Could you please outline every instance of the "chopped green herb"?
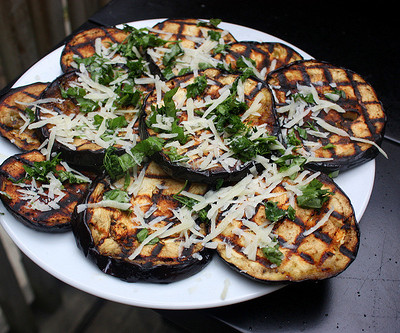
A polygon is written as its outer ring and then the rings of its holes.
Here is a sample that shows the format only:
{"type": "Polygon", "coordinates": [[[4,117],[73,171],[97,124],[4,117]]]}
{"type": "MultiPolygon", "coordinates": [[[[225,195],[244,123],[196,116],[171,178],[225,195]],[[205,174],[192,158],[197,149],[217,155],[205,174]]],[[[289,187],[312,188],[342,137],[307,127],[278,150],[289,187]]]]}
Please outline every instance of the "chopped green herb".
{"type": "Polygon", "coordinates": [[[168,66],[166,67],[162,70],[162,74],[166,80],[168,80],[174,77],[175,75],[172,70],[172,66],[168,66]]]}
{"type": "Polygon", "coordinates": [[[300,139],[298,137],[297,139],[296,133],[294,129],[293,129],[289,131],[286,136],[286,141],[288,145],[296,147],[301,145],[302,143],[300,139]]]}
{"type": "Polygon", "coordinates": [[[169,45],[169,47],[170,51],[165,53],[162,61],[164,66],[167,66],[174,62],[178,56],[183,54],[183,51],[179,43],[173,43],[169,45]]]}
{"type": "Polygon", "coordinates": [[[330,143],[322,147],[324,149],[329,149],[337,147],[333,144],[331,143],[330,143]]]}
{"type": "MultiPolygon", "coordinates": [[[[149,234],[149,230],[147,229],[141,229],[136,235],[136,237],[139,243],[141,243],[147,238],[149,234]]],[[[158,243],[160,238],[156,237],[152,239],[145,245],[153,245],[158,243]]]]}
{"type": "Polygon", "coordinates": [[[312,93],[310,93],[306,95],[304,95],[300,93],[297,93],[292,96],[292,97],[295,102],[299,100],[302,100],[309,104],[316,104],[312,93]]]}
{"type": "Polygon", "coordinates": [[[221,37],[221,33],[217,31],[213,30],[209,30],[207,33],[211,40],[215,41],[219,41],[219,40],[221,37]]]}
{"type": "Polygon", "coordinates": [[[152,112],[146,121],[147,126],[151,128],[156,132],[160,132],[160,129],[152,126],[157,122],[157,115],[160,115],[175,118],[171,126],[171,130],[167,133],[174,133],[178,135],[174,139],[178,140],[182,144],[186,143],[188,138],[184,133],[184,131],[182,127],[178,125],[178,120],[176,116],[176,112],[177,112],[175,104],[173,97],[177,91],[178,87],[174,87],[176,88],[170,90],[165,94],[163,100],[165,104],[160,107],[156,107],[152,105],[152,112]]]}
{"type": "Polygon", "coordinates": [[[279,170],[280,172],[285,171],[291,167],[297,165],[299,165],[301,169],[302,169],[307,160],[305,157],[297,155],[287,154],[280,157],[276,160],[275,159],[274,163],[279,166],[279,170]]]}
{"type": "MultiPolygon", "coordinates": [[[[189,180],[186,180],[184,185],[181,190],[177,193],[173,195],[173,198],[179,202],[183,205],[187,207],[191,210],[192,210],[194,205],[199,202],[197,200],[183,195],[180,193],[187,187],[188,181],[189,180]]],[[[208,206],[198,211],[197,210],[197,215],[200,220],[204,222],[208,222],[209,220],[207,216],[208,210],[211,208],[208,206]]]]}
{"type": "Polygon", "coordinates": [[[186,67],[184,68],[183,68],[179,71],[178,76],[184,75],[192,71],[190,67],[186,67]]]}
{"type": "Polygon", "coordinates": [[[279,250],[279,244],[275,244],[277,245],[262,248],[262,251],[266,258],[273,264],[280,266],[281,263],[284,257],[283,253],[279,250]]]}
{"type": "Polygon", "coordinates": [[[28,115],[30,123],[33,123],[35,120],[35,114],[33,110],[31,108],[27,107],[28,108],[24,108],[26,109],[24,110],[27,115],[28,115]]]}
{"type": "Polygon", "coordinates": [[[120,203],[128,203],[130,200],[129,196],[127,192],[119,189],[113,189],[104,193],[103,196],[104,199],[109,200],[116,201],[120,203]]]}
{"type": "Polygon", "coordinates": [[[61,161],[60,157],[60,153],[50,160],[40,161],[35,161],[32,166],[26,165],[23,166],[26,173],[25,179],[34,179],[42,183],[49,183],[48,175],[51,173],[58,179],[62,182],[68,181],[70,183],[83,183],[87,182],[87,180],[71,172],[63,170],[57,170],[56,167],[61,161]]]}
{"type": "Polygon", "coordinates": [[[327,189],[322,189],[323,184],[318,180],[314,178],[311,182],[306,185],[301,187],[302,195],[297,196],[297,203],[300,207],[304,208],[308,208],[317,209],[321,208],[325,202],[329,200],[329,197],[332,193],[327,189]]]}
{"type": "Polygon", "coordinates": [[[193,83],[188,85],[186,88],[187,92],[186,94],[187,98],[193,98],[198,96],[202,94],[206,88],[207,86],[207,80],[205,75],[200,75],[202,76],[198,76],[195,78],[193,83]]]}
{"type": "Polygon", "coordinates": [[[243,81],[249,77],[251,76],[255,76],[254,70],[248,65],[248,61],[249,62],[254,66],[255,66],[255,61],[252,59],[251,59],[243,56],[236,60],[236,68],[243,73],[241,75],[241,80],[243,81]]]}
{"type": "Polygon", "coordinates": [[[299,127],[296,128],[296,129],[299,134],[299,136],[303,139],[307,140],[308,139],[308,135],[306,129],[299,127]]]}
{"type": "Polygon", "coordinates": [[[116,152],[116,149],[112,146],[106,149],[105,158],[104,156],[103,165],[109,176],[114,180],[125,175],[127,171],[136,166],[141,165],[146,158],[161,150],[163,148],[164,140],[156,137],[150,137],[144,140],[143,140],[138,143],[132,148],[130,153],[126,153],[119,156],[116,152]]]}
{"type": "Polygon", "coordinates": [[[108,119],[107,124],[107,128],[110,130],[114,130],[119,128],[123,128],[127,126],[129,124],[124,116],[118,116],[118,117],[110,119],[108,119]]]}
{"type": "Polygon", "coordinates": [[[337,88],[334,88],[333,90],[324,94],[327,98],[333,101],[337,101],[340,98],[346,98],[346,95],[344,91],[337,88]]]}
{"type": "Polygon", "coordinates": [[[71,184],[77,184],[89,182],[87,180],[71,172],[62,170],[59,170],[55,172],[56,177],[63,183],[66,181],[71,184]]]}
{"type": "Polygon", "coordinates": [[[184,162],[188,160],[189,158],[186,156],[181,155],[177,152],[177,148],[175,147],[167,147],[169,148],[164,148],[163,151],[169,158],[171,162],[184,162]]]}
{"type": "Polygon", "coordinates": [[[213,49],[213,53],[216,55],[217,54],[224,53],[231,48],[231,45],[227,44],[219,44],[213,49]]]}
{"type": "Polygon", "coordinates": [[[84,98],[86,94],[86,90],[82,88],[78,87],[70,87],[69,86],[67,90],[64,90],[61,86],[60,89],[62,98],[74,98],[77,102],[80,108],[80,112],[86,113],[94,111],[99,107],[98,103],[92,100],[84,98]]]}
{"type": "Polygon", "coordinates": [[[271,145],[276,143],[276,137],[272,136],[266,137],[261,137],[254,140],[251,140],[245,136],[236,135],[229,142],[229,148],[234,152],[235,156],[243,162],[249,161],[253,159],[258,155],[265,155],[271,152],[271,145]]]}
{"type": "Polygon", "coordinates": [[[56,165],[60,163],[60,153],[50,160],[40,161],[35,161],[32,166],[25,165],[23,166],[26,173],[27,174],[25,178],[28,179],[34,179],[43,183],[48,183],[49,181],[48,177],[46,176],[51,172],[55,173],[56,169],[56,165]]]}
{"type": "Polygon", "coordinates": [[[331,178],[335,178],[338,177],[339,173],[339,170],[336,170],[331,172],[327,175],[331,178]]]}
{"type": "Polygon", "coordinates": [[[164,45],[167,41],[160,38],[153,34],[150,34],[148,28],[142,28],[138,29],[131,26],[125,25],[123,30],[130,33],[125,39],[122,43],[118,43],[115,48],[117,52],[127,58],[132,59],[136,59],[137,55],[133,48],[135,48],[140,52],[144,54],[147,49],[151,47],[156,47],[164,45]]]}
{"type": "Polygon", "coordinates": [[[201,26],[208,27],[217,28],[217,26],[223,21],[220,19],[213,19],[213,18],[208,21],[210,22],[200,21],[197,24],[197,26],[201,26]]]}
{"type": "Polygon", "coordinates": [[[274,222],[278,221],[287,216],[289,219],[294,220],[295,216],[295,210],[293,207],[289,206],[287,210],[278,207],[278,203],[276,202],[268,201],[264,203],[265,207],[266,218],[272,222],[274,222]]]}

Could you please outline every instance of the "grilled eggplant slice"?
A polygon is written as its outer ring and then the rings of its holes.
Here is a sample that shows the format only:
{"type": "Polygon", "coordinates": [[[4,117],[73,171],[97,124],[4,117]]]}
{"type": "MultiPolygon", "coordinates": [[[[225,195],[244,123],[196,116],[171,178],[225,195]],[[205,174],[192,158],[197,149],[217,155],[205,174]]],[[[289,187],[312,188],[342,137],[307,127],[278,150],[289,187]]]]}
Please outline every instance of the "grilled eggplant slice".
{"type": "Polygon", "coordinates": [[[121,188],[121,184],[110,182],[107,177],[101,178],[96,182],[82,205],[78,205],[75,212],[76,216],[72,224],[78,247],[83,251],[84,255],[94,262],[104,272],[128,282],[141,281],[159,283],[169,283],[191,276],[204,268],[211,258],[211,253],[196,239],[204,237],[205,231],[204,223],[195,223],[194,216],[188,207],[182,205],[183,201],[176,197],[190,199],[183,195],[182,189],[193,195],[202,196],[208,188],[202,184],[197,184],[174,180],[165,174],[157,164],[151,162],[131,178],[130,184],[125,192],[121,188]],[[119,195],[126,199],[119,203],[104,204],[108,200],[116,199],[119,195]],[[122,202],[129,207],[117,206],[122,202]]]}
{"type": "Polygon", "coordinates": [[[292,177],[279,175],[272,165],[261,174],[253,177],[249,176],[242,182],[234,186],[234,190],[228,188],[220,194],[220,209],[212,225],[217,232],[215,236],[211,233],[212,241],[217,243],[217,251],[221,258],[233,268],[248,277],[263,282],[297,282],[307,280],[319,280],[332,277],[340,273],[349,266],[356,256],[359,242],[359,229],[350,200],[331,179],[322,173],[314,173],[306,170],[292,177]],[[238,195],[239,191],[245,195],[238,195]]]}
{"type": "Polygon", "coordinates": [[[42,141],[36,130],[32,130],[26,127],[35,120],[34,109],[30,104],[36,102],[39,98],[41,94],[47,87],[49,83],[36,82],[32,84],[12,89],[1,98],[0,103],[0,134],[16,146],[23,151],[28,151],[39,148],[42,143],[42,141]]]}
{"type": "Polygon", "coordinates": [[[74,63],[74,57],[83,58],[88,58],[92,56],[96,53],[96,39],[100,39],[102,44],[107,48],[111,45],[117,43],[122,43],[129,34],[127,31],[113,27],[97,27],[78,32],[66,43],[62,52],[60,62],[62,70],[65,73],[75,69],[78,67],[74,63]]]}
{"type": "Polygon", "coordinates": [[[274,139],[279,129],[276,123],[274,111],[273,97],[270,90],[261,82],[252,78],[242,79],[239,75],[226,73],[216,69],[209,69],[199,72],[197,76],[193,74],[188,74],[168,80],[165,84],[170,90],[162,96],[155,90],[147,96],[143,111],[140,117],[140,134],[142,140],[152,136],[167,140],[164,149],[151,156],[170,176],[182,179],[188,179],[192,181],[213,184],[218,180],[228,182],[240,180],[254,164],[253,159],[258,148],[263,149],[274,143],[274,139]],[[159,100],[163,100],[163,107],[158,104],[159,100]]]}
{"type": "Polygon", "coordinates": [[[48,180],[48,184],[42,179],[38,180],[34,178],[27,177],[27,172],[25,168],[35,168],[36,163],[45,163],[46,157],[37,150],[23,153],[12,156],[5,160],[0,167],[0,187],[1,199],[5,206],[16,219],[32,229],[45,232],[64,232],[71,229],[71,216],[78,201],[83,198],[87,191],[90,183],[96,176],[92,173],[86,172],[82,173],[72,169],[67,165],[53,160],[56,172],[42,165],[37,166],[42,170],[49,170],[49,174],[41,175],[48,180]],[[60,177],[71,177],[68,181],[60,177]]]}
{"type": "Polygon", "coordinates": [[[293,147],[293,151],[313,159],[309,166],[327,173],[332,171],[349,169],[373,159],[378,153],[383,137],[386,119],[383,107],[371,85],[364,80],[360,75],[352,71],[323,61],[313,60],[306,60],[296,62],[270,73],[267,80],[277,99],[277,110],[282,128],[282,132],[287,144],[293,147]]]}
{"type": "Polygon", "coordinates": [[[168,19],[155,25],[151,32],[160,38],[169,42],[161,47],[157,48],[151,48],[147,51],[151,59],[159,70],[160,75],[165,79],[169,79],[174,76],[183,74],[193,70],[197,70],[206,65],[209,67],[215,67],[223,62],[216,60],[213,56],[218,48],[224,48],[225,44],[236,42],[236,40],[232,34],[209,23],[194,19],[168,19]]]}
{"type": "MultiPolygon", "coordinates": [[[[84,167],[90,166],[98,170],[102,167],[105,151],[108,147],[113,146],[122,152],[125,147],[131,147],[139,140],[138,131],[138,122],[139,106],[129,104],[118,108],[112,107],[116,97],[115,92],[108,86],[99,85],[95,82],[91,81],[88,75],[80,72],[70,72],[62,75],[52,82],[42,94],[42,98],[50,99],[48,103],[44,103],[36,116],[39,120],[37,124],[40,128],[43,137],[54,141],[53,150],[62,152],[64,160],[72,165],[84,167]]],[[[135,88],[131,88],[133,93],[135,88]]],[[[144,95],[138,92],[140,96],[144,95]]]]}
{"type": "Polygon", "coordinates": [[[240,70],[243,68],[254,67],[256,75],[261,79],[265,80],[268,73],[276,69],[296,61],[304,59],[299,53],[289,46],[281,43],[271,42],[240,41],[235,43],[229,44],[226,50],[215,55],[215,58],[223,61],[234,70],[240,70]]]}

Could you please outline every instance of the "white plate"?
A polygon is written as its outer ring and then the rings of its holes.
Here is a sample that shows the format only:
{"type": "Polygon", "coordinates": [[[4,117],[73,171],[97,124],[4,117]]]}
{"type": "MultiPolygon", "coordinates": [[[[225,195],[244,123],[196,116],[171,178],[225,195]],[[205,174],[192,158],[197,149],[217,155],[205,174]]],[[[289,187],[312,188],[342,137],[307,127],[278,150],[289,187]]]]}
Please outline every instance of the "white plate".
{"type": "MultiPolygon", "coordinates": [[[[1,218],[1,222],[4,228],[19,248],[39,266],[62,281],[86,292],[108,300],[136,306],[160,309],[196,309],[222,306],[237,303],[255,298],[272,292],[282,287],[282,285],[270,286],[255,282],[240,275],[230,269],[215,256],[211,263],[197,274],[184,280],[170,284],[128,283],[102,273],[96,266],[86,259],[77,247],[72,233],[58,234],[50,234],[34,231],[15,220],[5,209],[1,203],[0,210],[5,213],[1,218]]],[[[363,165],[340,175],[336,180],[338,184],[349,196],[355,209],[357,219],[359,222],[367,206],[373,187],[375,171],[375,162],[371,161],[363,165]]],[[[42,59],[32,67],[16,82],[15,87],[39,81],[50,82],[62,73],[59,63],[62,48],[59,48],[42,59]]],[[[286,43],[298,51],[306,58],[312,57],[296,47],[268,34],[248,28],[228,23],[221,23],[221,27],[228,30],[239,40],[269,41],[286,43]]],[[[0,137],[0,161],[11,155],[19,152],[16,148],[4,139],[0,137]]],[[[130,23],[136,27],[150,27],[163,19],[156,19],[130,23]]]]}

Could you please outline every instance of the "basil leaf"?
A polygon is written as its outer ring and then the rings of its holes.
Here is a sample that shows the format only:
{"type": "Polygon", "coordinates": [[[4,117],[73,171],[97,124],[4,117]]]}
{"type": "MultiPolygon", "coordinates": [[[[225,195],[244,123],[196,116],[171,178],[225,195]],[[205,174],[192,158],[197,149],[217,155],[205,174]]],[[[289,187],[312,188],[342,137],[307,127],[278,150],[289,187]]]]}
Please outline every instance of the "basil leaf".
{"type": "Polygon", "coordinates": [[[169,158],[171,162],[183,162],[188,160],[189,158],[186,156],[180,155],[177,151],[176,147],[168,147],[167,149],[163,149],[163,151],[169,158]]]}
{"type": "Polygon", "coordinates": [[[205,27],[207,26],[215,28],[217,28],[217,26],[223,21],[220,19],[213,19],[213,18],[208,21],[210,22],[199,21],[197,24],[197,26],[205,26],[205,27]]]}
{"type": "Polygon", "coordinates": [[[292,220],[296,219],[295,218],[295,209],[291,206],[289,205],[287,210],[278,207],[278,203],[276,202],[268,201],[264,203],[265,209],[266,218],[272,222],[275,222],[287,217],[292,220]]]}
{"type": "Polygon", "coordinates": [[[108,191],[103,194],[103,199],[115,201],[121,203],[129,203],[130,199],[128,193],[125,191],[118,189],[113,189],[108,191]]]}
{"type": "Polygon", "coordinates": [[[329,197],[332,193],[326,189],[322,189],[323,184],[319,181],[317,179],[313,179],[311,182],[306,185],[301,187],[302,195],[296,197],[297,203],[300,207],[305,208],[317,209],[321,208],[326,201],[328,201],[329,197]]]}
{"type": "Polygon", "coordinates": [[[284,257],[283,253],[279,250],[279,244],[277,244],[274,246],[266,247],[262,248],[262,251],[266,258],[273,264],[280,266],[284,257]]]}
{"type": "Polygon", "coordinates": [[[267,201],[268,202],[264,203],[266,216],[268,220],[272,221],[270,222],[275,222],[281,219],[286,216],[286,211],[278,207],[277,202],[267,201]]]}
{"type": "Polygon", "coordinates": [[[126,153],[121,155],[120,156],[116,154],[116,149],[112,146],[106,149],[105,156],[103,161],[103,165],[108,175],[114,180],[125,175],[126,172],[135,166],[141,165],[146,158],[161,150],[163,148],[164,140],[156,137],[150,137],[146,139],[141,141],[134,146],[131,150],[130,154],[126,153]]]}
{"type": "Polygon", "coordinates": [[[27,107],[28,108],[25,108],[24,112],[28,115],[30,123],[33,123],[35,120],[35,114],[33,110],[31,108],[27,107]]]}
{"type": "MultiPolygon", "coordinates": [[[[149,233],[148,229],[141,229],[136,235],[137,240],[141,243],[148,237],[149,233]]],[[[145,245],[153,245],[159,242],[159,238],[157,237],[156,237],[152,239],[145,245]]]]}
{"type": "Polygon", "coordinates": [[[217,31],[213,30],[209,30],[207,33],[211,40],[215,41],[219,41],[219,40],[221,37],[221,33],[217,31]]]}
{"type": "Polygon", "coordinates": [[[128,123],[124,116],[118,116],[118,117],[110,119],[108,119],[107,124],[107,128],[111,130],[114,130],[118,128],[123,128],[127,126],[128,124],[128,123]]]}
{"type": "Polygon", "coordinates": [[[206,88],[207,86],[207,80],[205,75],[200,75],[202,76],[197,76],[192,84],[189,84],[186,88],[187,91],[186,96],[188,98],[193,98],[198,96],[202,94],[206,88]]]}
{"type": "Polygon", "coordinates": [[[48,183],[49,181],[47,177],[47,175],[51,172],[55,173],[56,169],[56,165],[61,161],[59,157],[61,153],[59,153],[52,159],[51,160],[39,161],[34,162],[32,166],[25,165],[23,166],[26,173],[27,174],[25,178],[28,179],[34,179],[43,183],[48,183]]]}
{"type": "Polygon", "coordinates": [[[162,61],[164,66],[167,66],[171,64],[179,55],[183,54],[183,51],[179,43],[174,43],[169,46],[170,51],[165,53],[162,61]]]}
{"type": "Polygon", "coordinates": [[[78,175],[76,175],[71,172],[66,171],[62,170],[59,170],[55,172],[56,174],[56,176],[62,183],[66,181],[71,184],[79,184],[88,182],[87,180],[82,178],[78,175]]]}

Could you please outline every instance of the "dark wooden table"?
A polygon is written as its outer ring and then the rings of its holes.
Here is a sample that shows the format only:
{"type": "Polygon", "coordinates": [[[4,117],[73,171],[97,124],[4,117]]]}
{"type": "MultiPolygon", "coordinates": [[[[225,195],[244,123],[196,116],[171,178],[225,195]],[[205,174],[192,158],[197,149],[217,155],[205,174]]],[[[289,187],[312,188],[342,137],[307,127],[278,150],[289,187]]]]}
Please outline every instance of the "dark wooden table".
{"type": "Polygon", "coordinates": [[[203,332],[216,327],[222,332],[226,331],[255,332],[297,332],[301,331],[320,332],[400,332],[400,241],[400,214],[398,208],[400,193],[400,178],[397,170],[400,165],[400,118],[399,114],[400,78],[398,30],[394,10],[385,6],[363,7],[339,3],[303,2],[289,3],[262,1],[242,2],[229,1],[139,0],[114,0],[92,16],[83,26],[109,25],[145,19],[175,17],[220,18],[225,21],[253,28],[271,34],[297,46],[317,59],[348,68],[360,74],[373,85],[389,117],[383,148],[389,156],[388,161],[381,155],[377,157],[375,183],[370,202],[360,222],[361,234],[361,244],[357,259],[347,270],[337,277],[316,283],[310,282],[291,285],[268,295],[243,303],[217,308],[181,311],[157,310],[162,315],[192,332],[203,332]]]}

